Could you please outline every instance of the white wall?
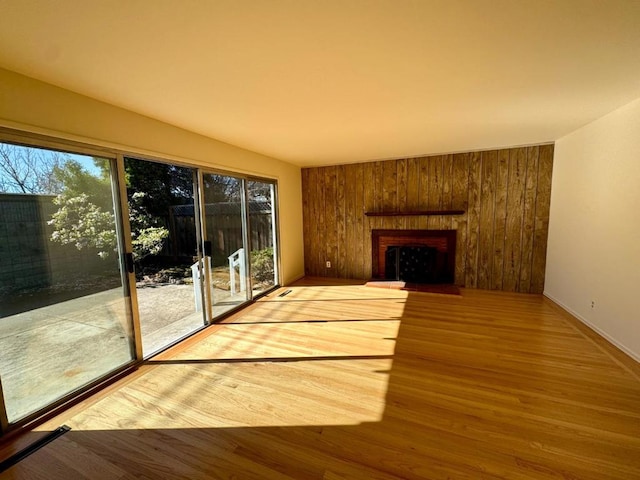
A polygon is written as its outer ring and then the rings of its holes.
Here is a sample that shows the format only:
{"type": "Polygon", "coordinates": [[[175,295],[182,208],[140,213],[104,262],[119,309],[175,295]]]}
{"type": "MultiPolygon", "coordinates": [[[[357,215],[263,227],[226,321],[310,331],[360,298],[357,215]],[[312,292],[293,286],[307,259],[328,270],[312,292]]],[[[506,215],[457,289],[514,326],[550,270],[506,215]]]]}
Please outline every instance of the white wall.
{"type": "Polygon", "coordinates": [[[300,167],[199,135],[149,118],[0,68],[0,125],[21,130],[120,149],[130,152],[198,165],[215,167],[237,172],[278,179],[282,283],[288,283],[302,276],[304,272],[302,229],[302,204],[300,167]]]}
{"type": "Polygon", "coordinates": [[[640,98],[558,140],[555,146],[545,288],[545,294],[640,362],[640,98]]]}

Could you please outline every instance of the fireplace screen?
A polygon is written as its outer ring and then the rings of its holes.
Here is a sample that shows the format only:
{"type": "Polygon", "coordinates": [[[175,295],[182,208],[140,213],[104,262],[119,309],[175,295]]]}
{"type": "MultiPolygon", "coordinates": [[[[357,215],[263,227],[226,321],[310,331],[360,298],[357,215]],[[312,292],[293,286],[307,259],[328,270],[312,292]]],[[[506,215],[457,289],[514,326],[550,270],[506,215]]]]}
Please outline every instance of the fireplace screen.
{"type": "Polygon", "coordinates": [[[407,283],[428,284],[450,284],[455,282],[456,230],[393,230],[373,229],[372,234],[372,279],[381,279],[403,281],[407,283]]]}
{"type": "Polygon", "coordinates": [[[436,248],[425,246],[390,246],[386,248],[385,257],[385,279],[401,280],[406,282],[425,283],[430,283],[434,281],[437,252],[436,248]]]}

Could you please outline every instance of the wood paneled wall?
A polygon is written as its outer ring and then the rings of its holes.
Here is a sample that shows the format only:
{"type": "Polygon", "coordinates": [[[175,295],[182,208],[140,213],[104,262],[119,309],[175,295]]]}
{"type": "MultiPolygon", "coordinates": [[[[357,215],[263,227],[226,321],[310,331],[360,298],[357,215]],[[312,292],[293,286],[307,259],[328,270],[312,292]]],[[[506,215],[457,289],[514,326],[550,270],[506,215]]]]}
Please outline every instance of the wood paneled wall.
{"type": "Polygon", "coordinates": [[[305,261],[306,275],[345,278],[369,279],[371,274],[371,229],[457,229],[456,270],[455,283],[465,287],[532,293],[542,293],[544,281],[553,153],[553,144],[528,147],[302,169],[305,261]],[[459,215],[366,217],[364,212],[434,210],[461,209],[466,213],[459,215]],[[331,268],[326,267],[326,261],[331,261],[331,268]]]}

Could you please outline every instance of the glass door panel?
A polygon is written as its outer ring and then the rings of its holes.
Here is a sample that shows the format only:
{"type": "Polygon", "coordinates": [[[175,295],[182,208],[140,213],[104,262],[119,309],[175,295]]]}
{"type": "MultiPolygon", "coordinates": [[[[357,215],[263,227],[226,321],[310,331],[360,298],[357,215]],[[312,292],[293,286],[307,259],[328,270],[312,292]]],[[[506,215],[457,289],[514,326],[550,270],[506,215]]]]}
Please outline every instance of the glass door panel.
{"type": "Polygon", "coordinates": [[[251,289],[254,297],[270,289],[278,283],[277,262],[277,249],[275,231],[276,220],[275,209],[275,185],[269,182],[250,180],[247,183],[247,191],[249,220],[250,266],[251,289]]]}
{"type": "Polygon", "coordinates": [[[210,271],[210,297],[213,310],[213,317],[217,317],[242,304],[250,298],[246,241],[246,218],[244,206],[244,191],[243,180],[235,177],[204,172],[203,177],[204,229],[204,237],[207,246],[206,250],[210,271]]]}
{"type": "Polygon", "coordinates": [[[143,356],[147,357],[172,344],[204,326],[205,322],[201,268],[198,246],[199,215],[194,193],[195,169],[137,159],[125,158],[125,168],[132,240],[136,277],[136,290],[141,332],[143,356]]]}
{"type": "Polygon", "coordinates": [[[117,192],[114,160],[0,143],[0,291],[0,374],[8,423],[15,423],[132,362],[135,356],[132,322],[127,312],[128,294],[123,258],[118,239],[120,234],[113,192],[117,192]]]}

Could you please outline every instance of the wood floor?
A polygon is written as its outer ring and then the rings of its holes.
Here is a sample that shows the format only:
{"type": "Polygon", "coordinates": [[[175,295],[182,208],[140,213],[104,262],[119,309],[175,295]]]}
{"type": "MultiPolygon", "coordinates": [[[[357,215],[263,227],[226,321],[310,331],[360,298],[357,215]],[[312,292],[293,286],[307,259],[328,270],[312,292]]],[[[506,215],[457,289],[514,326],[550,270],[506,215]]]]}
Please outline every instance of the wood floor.
{"type": "Polygon", "coordinates": [[[40,427],[38,431],[3,448],[5,454],[44,432],[66,423],[72,430],[0,475],[1,479],[322,479],[326,480],[395,479],[640,479],[640,381],[637,364],[619,354],[541,296],[462,289],[461,296],[396,291],[308,279],[269,295],[223,324],[208,329],[145,365],[138,371],[40,427]]]}

